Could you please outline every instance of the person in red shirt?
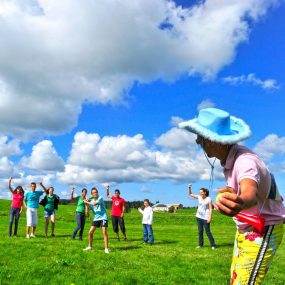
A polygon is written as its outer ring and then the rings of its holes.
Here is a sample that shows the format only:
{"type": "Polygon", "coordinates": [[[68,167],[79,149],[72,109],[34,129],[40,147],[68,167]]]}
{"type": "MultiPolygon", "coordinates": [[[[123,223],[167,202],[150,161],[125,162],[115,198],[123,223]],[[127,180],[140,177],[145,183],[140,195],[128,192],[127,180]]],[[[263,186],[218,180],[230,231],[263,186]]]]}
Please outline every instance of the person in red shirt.
{"type": "Polygon", "coordinates": [[[106,196],[112,200],[112,210],[111,214],[112,220],[113,229],[116,235],[117,240],[120,241],[119,233],[119,229],[118,226],[120,226],[120,228],[124,236],[124,240],[127,241],[126,232],[124,221],[124,215],[125,207],[126,203],[124,199],[120,197],[120,190],[118,189],[117,188],[114,192],[114,196],[109,193],[110,186],[108,184],[106,187],[106,196]]]}
{"type": "Polygon", "coordinates": [[[13,189],[11,185],[12,179],[12,177],[10,177],[8,181],[8,187],[10,191],[12,194],[12,200],[10,214],[10,219],[8,235],[10,238],[12,235],[12,229],[14,218],[15,220],[14,233],[14,237],[18,236],[17,235],[18,228],[18,224],[21,212],[22,212],[22,208],[24,196],[24,191],[22,187],[20,185],[15,188],[17,189],[13,189]]]}

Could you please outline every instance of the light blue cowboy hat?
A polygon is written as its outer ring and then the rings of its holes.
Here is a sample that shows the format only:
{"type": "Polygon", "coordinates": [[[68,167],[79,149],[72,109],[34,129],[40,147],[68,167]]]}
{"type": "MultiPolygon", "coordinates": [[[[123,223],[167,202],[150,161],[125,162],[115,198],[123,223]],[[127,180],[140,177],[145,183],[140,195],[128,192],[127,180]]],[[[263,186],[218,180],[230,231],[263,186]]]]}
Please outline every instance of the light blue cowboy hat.
{"type": "Polygon", "coordinates": [[[206,108],[199,111],[198,117],[191,120],[182,122],[178,124],[179,128],[186,129],[186,130],[210,140],[216,142],[223,144],[234,144],[238,142],[246,139],[251,136],[251,131],[248,125],[244,121],[233,116],[230,116],[229,113],[223,110],[215,108],[206,108]]]}

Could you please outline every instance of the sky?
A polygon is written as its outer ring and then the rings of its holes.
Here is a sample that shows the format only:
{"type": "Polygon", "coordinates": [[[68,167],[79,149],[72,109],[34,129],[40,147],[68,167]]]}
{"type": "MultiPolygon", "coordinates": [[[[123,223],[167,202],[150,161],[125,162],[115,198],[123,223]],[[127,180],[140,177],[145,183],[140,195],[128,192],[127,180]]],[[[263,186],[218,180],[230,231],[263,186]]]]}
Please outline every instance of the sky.
{"type": "MultiPolygon", "coordinates": [[[[193,206],[197,202],[187,196],[187,185],[192,182],[193,192],[198,192],[201,187],[209,187],[210,169],[202,151],[196,144],[194,135],[177,128],[178,123],[195,117],[202,108],[213,107],[224,109],[234,116],[241,118],[251,127],[252,136],[243,143],[259,155],[275,175],[281,194],[285,195],[285,128],[284,124],[285,42],[285,2],[278,0],[249,0],[245,1],[223,0],[190,1],[142,0],[124,1],[98,0],[0,0],[0,198],[11,199],[7,185],[8,177],[13,177],[12,186],[22,185],[28,191],[30,182],[42,182],[47,186],[53,185],[57,194],[62,198],[68,198],[71,186],[75,186],[78,196],[82,187],[96,186],[105,198],[104,185],[111,184],[111,190],[120,188],[122,197],[129,201],[149,198],[151,202],[180,203],[186,206],[193,206]]],[[[226,184],[220,164],[216,161],[211,198],[215,197],[217,189],[226,184]]]]}

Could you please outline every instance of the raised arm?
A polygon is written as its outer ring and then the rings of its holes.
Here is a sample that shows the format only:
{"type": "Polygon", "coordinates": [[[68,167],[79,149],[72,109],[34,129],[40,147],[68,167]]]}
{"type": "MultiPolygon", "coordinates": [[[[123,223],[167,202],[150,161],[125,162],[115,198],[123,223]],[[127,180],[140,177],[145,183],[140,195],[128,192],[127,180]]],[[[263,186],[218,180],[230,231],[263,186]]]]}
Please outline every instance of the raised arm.
{"type": "Polygon", "coordinates": [[[39,183],[42,188],[43,188],[43,193],[44,191],[47,195],[48,193],[48,189],[44,186],[42,182],[39,183]]]}
{"type": "Polygon", "coordinates": [[[14,191],[11,185],[12,179],[12,177],[9,177],[8,182],[8,187],[11,193],[15,192],[14,191]]]}
{"type": "Polygon", "coordinates": [[[70,196],[70,200],[73,201],[74,197],[75,188],[73,187],[72,186],[70,196]]]}
{"type": "Polygon", "coordinates": [[[194,198],[198,199],[199,195],[195,194],[192,193],[192,185],[190,184],[188,184],[188,192],[189,196],[190,196],[194,198]]]}
{"type": "Polygon", "coordinates": [[[112,195],[109,193],[110,187],[110,185],[107,185],[105,186],[106,190],[106,196],[111,199],[112,199],[112,195]]]}

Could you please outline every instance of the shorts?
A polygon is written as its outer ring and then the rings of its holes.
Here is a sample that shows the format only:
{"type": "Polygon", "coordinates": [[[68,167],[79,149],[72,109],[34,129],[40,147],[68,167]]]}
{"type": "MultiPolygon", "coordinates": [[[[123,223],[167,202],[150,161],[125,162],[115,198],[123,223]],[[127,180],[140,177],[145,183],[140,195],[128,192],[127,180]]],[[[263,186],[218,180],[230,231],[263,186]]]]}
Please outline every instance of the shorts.
{"type": "Polygon", "coordinates": [[[94,221],[92,222],[92,226],[97,227],[108,227],[108,220],[97,220],[99,221],[94,221]]]}
{"type": "Polygon", "coordinates": [[[44,210],[44,216],[45,218],[49,218],[53,216],[54,218],[55,214],[55,210],[51,211],[47,210],[44,210]]]}
{"type": "Polygon", "coordinates": [[[32,227],[30,226],[35,227],[38,225],[38,219],[37,208],[27,208],[26,214],[27,222],[27,226],[32,227]]]}
{"type": "Polygon", "coordinates": [[[112,216],[112,221],[113,229],[115,233],[118,233],[118,226],[120,225],[121,230],[124,235],[126,231],[124,222],[124,218],[122,217],[116,216],[112,216]]]}

